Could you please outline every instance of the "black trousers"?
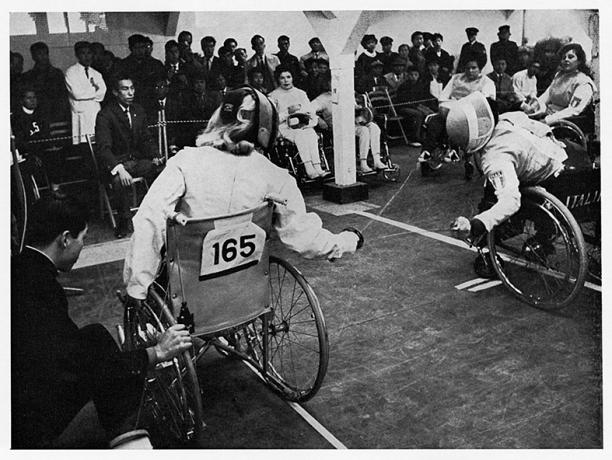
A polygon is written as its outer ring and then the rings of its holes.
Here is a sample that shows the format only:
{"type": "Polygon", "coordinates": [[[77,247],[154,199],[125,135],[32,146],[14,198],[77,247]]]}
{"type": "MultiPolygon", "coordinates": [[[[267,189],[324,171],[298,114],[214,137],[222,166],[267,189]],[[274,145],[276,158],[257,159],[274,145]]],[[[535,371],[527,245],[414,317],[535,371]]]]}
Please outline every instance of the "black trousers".
{"type": "MultiPolygon", "coordinates": [[[[119,174],[110,177],[110,182],[112,186],[112,191],[113,199],[117,208],[120,224],[124,224],[131,219],[131,209],[132,193],[131,186],[124,187],[120,181],[119,174]]],[[[149,183],[152,182],[159,172],[159,168],[149,159],[140,159],[136,160],[128,160],[122,163],[127,172],[134,178],[140,177],[144,177],[149,183]]]]}
{"type": "Polygon", "coordinates": [[[137,428],[137,416],[143,391],[144,377],[127,370],[116,343],[108,331],[100,324],[92,324],[78,330],[83,338],[82,342],[89,358],[63,379],[67,388],[60,393],[66,395],[64,401],[49,401],[47,408],[41,407],[34,409],[28,406],[28,401],[14,401],[12,411],[13,448],[53,448],[59,436],[87,403],[93,401],[98,414],[100,423],[105,430],[109,440],[123,433],[137,428]]]}

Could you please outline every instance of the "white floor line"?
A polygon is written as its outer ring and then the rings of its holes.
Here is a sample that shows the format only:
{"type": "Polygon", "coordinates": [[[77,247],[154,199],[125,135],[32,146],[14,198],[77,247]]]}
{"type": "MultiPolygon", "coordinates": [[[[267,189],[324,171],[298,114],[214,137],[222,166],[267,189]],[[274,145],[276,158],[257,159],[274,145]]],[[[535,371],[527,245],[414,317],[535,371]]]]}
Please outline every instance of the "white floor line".
{"type": "Polygon", "coordinates": [[[470,292],[476,292],[488,289],[499,285],[503,283],[499,280],[493,280],[486,283],[478,285],[467,290],[470,292]]]}
{"type": "MultiPolygon", "coordinates": [[[[336,449],[347,449],[347,447],[340,441],[319,422],[300,405],[294,402],[284,401],[296,412],[324,438],[336,449]]],[[[243,363],[251,369],[251,371],[263,381],[265,381],[261,375],[254,366],[244,360],[243,363]]]]}
{"type": "Polygon", "coordinates": [[[487,278],[477,278],[460,284],[455,286],[456,289],[461,290],[474,285],[477,284],[487,281],[487,278]]]}
{"type": "MultiPolygon", "coordinates": [[[[477,252],[476,247],[470,247],[466,242],[444,235],[422,229],[421,228],[383,217],[366,212],[360,211],[355,211],[355,214],[393,226],[427,237],[458,247],[469,250],[473,252],[477,252]]],[[[590,282],[585,282],[584,286],[595,291],[602,292],[601,287],[590,282]]]]}

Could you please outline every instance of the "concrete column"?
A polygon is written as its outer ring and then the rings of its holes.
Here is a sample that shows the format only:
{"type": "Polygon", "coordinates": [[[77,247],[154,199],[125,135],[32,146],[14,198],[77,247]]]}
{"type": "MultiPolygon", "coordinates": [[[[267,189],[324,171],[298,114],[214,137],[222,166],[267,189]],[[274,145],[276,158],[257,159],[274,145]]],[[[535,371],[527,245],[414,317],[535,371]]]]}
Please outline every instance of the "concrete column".
{"type": "Polygon", "coordinates": [[[334,56],[330,56],[330,66],[332,77],[332,99],[333,129],[334,161],[335,180],[338,185],[348,185],[356,183],[355,138],[354,115],[354,81],[353,77],[354,65],[354,57],[351,53],[334,56]]]}

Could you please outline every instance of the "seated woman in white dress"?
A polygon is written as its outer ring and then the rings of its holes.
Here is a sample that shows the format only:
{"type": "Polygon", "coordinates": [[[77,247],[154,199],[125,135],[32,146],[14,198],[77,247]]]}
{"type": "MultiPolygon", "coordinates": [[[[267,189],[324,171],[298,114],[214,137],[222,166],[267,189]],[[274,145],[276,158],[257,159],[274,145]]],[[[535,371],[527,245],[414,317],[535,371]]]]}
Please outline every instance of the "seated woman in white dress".
{"type": "Polygon", "coordinates": [[[313,127],[317,125],[317,117],[305,92],[293,86],[293,76],[291,70],[282,64],[276,68],[275,74],[279,87],[270,93],[269,97],[276,106],[279,117],[279,131],[281,136],[296,144],[300,158],[304,165],[307,176],[312,179],[327,175],[321,168],[318,146],[318,137],[313,127]]]}

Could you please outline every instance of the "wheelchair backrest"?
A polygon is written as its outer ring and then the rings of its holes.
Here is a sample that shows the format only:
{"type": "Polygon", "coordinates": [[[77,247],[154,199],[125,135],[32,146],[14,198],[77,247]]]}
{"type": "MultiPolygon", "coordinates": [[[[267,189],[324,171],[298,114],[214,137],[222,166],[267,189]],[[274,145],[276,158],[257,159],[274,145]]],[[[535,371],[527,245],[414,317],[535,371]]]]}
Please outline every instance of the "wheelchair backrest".
{"type": "Polygon", "coordinates": [[[210,335],[248,322],[269,310],[269,254],[267,241],[271,228],[273,204],[269,201],[254,208],[230,215],[202,219],[192,218],[183,226],[169,220],[167,227],[167,254],[169,281],[169,294],[175,317],[179,315],[183,302],[194,317],[194,335],[210,335]]]}

